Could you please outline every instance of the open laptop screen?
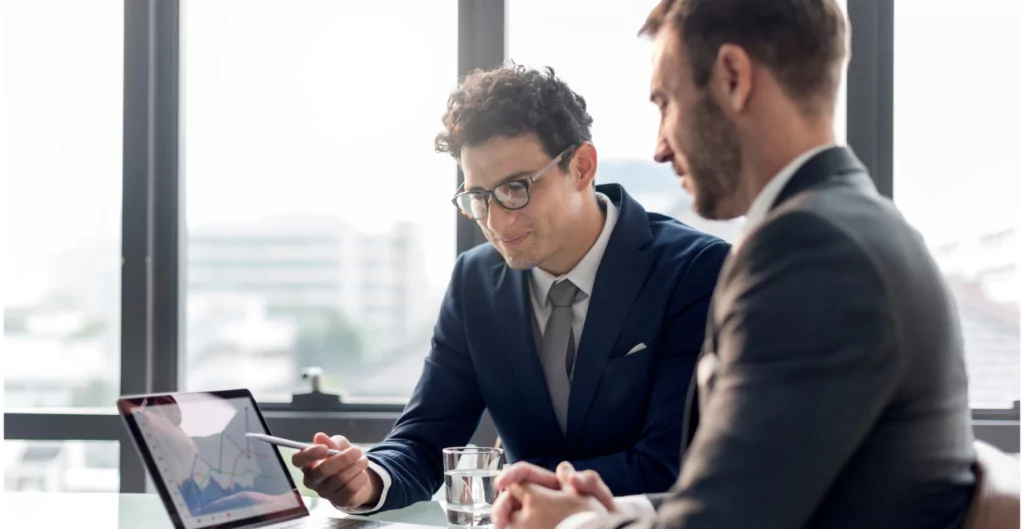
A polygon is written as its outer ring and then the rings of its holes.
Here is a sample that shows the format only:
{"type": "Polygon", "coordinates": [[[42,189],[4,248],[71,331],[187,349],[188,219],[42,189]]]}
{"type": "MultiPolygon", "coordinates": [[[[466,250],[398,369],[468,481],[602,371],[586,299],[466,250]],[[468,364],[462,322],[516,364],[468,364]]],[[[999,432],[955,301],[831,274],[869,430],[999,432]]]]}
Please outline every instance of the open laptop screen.
{"type": "Polygon", "coordinates": [[[246,433],[269,433],[254,401],[246,390],[226,392],[198,393],[180,393],[120,399],[119,406],[176,526],[186,529],[218,527],[242,527],[258,522],[307,514],[306,509],[275,446],[247,438],[246,433]]]}

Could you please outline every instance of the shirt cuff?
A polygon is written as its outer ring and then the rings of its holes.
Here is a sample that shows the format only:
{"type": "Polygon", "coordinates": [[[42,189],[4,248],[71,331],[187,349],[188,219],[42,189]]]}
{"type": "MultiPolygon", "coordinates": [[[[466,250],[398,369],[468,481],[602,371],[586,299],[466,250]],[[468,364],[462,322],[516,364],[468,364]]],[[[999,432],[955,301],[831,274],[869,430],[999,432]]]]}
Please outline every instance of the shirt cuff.
{"type": "MultiPolygon", "coordinates": [[[[652,503],[643,495],[633,495],[613,498],[613,501],[621,514],[634,519],[648,519],[656,516],[656,511],[652,503]]],[[[600,516],[596,513],[592,512],[581,512],[573,515],[567,518],[557,525],[555,529],[579,529],[600,516]]]]}
{"type": "Polygon", "coordinates": [[[571,515],[556,526],[556,529],[579,529],[591,521],[599,517],[597,513],[589,511],[571,515]]]}
{"type": "Polygon", "coordinates": [[[633,495],[614,498],[614,502],[622,514],[635,519],[647,519],[656,516],[656,511],[652,503],[643,495],[633,495]]]}
{"type": "Polygon", "coordinates": [[[390,475],[387,470],[370,459],[368,466],[368,470],[372,471],[378,475],[382,482],[382,489],[379,501],[371,508],[360,507],[354,508],[343,508],[335,505],[339,510],[347,514],[358,515],[366,514],[376,512],[382,508],[386,500],[388,492],[392,484],[392,480],[390,475]]]}

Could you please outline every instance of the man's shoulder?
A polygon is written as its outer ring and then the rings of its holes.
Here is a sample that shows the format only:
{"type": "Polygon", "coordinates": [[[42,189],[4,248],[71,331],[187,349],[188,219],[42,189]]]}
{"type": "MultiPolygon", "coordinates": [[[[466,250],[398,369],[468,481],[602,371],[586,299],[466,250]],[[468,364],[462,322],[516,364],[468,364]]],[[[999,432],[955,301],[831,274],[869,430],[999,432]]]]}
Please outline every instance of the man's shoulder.
{"type": "Polygon", "coordinates": [[[777,207],[766,220],[751,236],[792,239],[798,242],[812,243],[816,240],[823,243],[848,245],[858,252],[874,258],[891,253],[897,247],[913,246],[923,248],[923,240],[888,199],[852,186],[825,186],[798,194],[777,207]]]}
{"type": "Polygon", "coordinates": [[[610,198],[620,209],[612,239],[618,237],[620,244],[623,237],[637,239],[638,245],[642,245],[645,251],[654,252],[655,262],[676,266],[689,262],[696,256],[709,249],[711,254],[721,250],[723,254],[728,253],[729,243],[716,236],[700,230],[677,219],[663,214],[649,211],[629,195],[620,184],[604,184],[597,187],[598,191],[610,198]]]}
{"type": "Polygon", "coordinates": [[[922,237],[902,216],[890,201],[875,194],[865,193],[849,188],[835,187],[809,191],[797,195],[775,208],[764,222],[745,235],[736,252],[729,274],[758,273],[766,267],[777,269],[785,265],[787,270],[800,270],[810,267],[805,273],[821,273],[852,282],[857,278],[865,284],[874,284],[886,291],[915,277],[918,284],[930,283],[936,288],[941,288],[941,279],[922,237]]]}
{"type": "MultiPolygon", "coordinates": [[[[686,270],[697,257],[703,255],[708,262],[720,266],[730,248],[730,244],[717,236],[702,231],[670,217],[655,213],[646,214],[652,237],[643,250],[653,252],[655,267],[677,270],[686,270]]],[[[491,243],[485,242],[460,254],[456,267],[456,280],[463,284],[489,283],[502,274],[502,268],[506,267],[504,258],[491,243]]],[[[606,253],[602,261],[612,256],[606,253]]]]}
{"type": "Polygon", "coordinates": [[[657,213],[648,212],[647,215],[652,235],[651,250],[655,252],[656,258],[663,262],[674,263],[687,262],[703,252],[719,253],[723,256],[728,253],[731,246],[728,242],[714,235],[700,230],[673,218],[657,213]]]}
{"type": "Polygon", "coordinates": [[[835,252],[840,250],[847,255],[851,253],[868,259],[870,253],[863,238],[858,232],[860,220],[814,201],[795,202],[791,202],[773,211],[764,222],[748,231],[744,236],[736,251],[736,263],[747,262],[765,263],[786,257],[792,262],[814,258],[821,252],[835,252]]]}

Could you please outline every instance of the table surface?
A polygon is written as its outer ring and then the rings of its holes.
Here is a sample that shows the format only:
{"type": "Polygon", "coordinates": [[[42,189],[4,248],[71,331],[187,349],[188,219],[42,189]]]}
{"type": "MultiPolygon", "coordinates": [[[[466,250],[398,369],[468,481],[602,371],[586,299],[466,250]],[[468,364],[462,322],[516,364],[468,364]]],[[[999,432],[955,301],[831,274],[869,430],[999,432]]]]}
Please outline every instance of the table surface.
{"type": "MultiPolygon", "coordinates": [[[[144,528],[149,529],[174,529],[159,497],[155,494],[3,492],[0,496],[0,527],[13,529],[47,527],[62,527],[108,529],[144,528]]],[[[422,502],[404,509],[386,512],[374,516],[353,518],[424,525],[438,527],[447,527],[446,515],[438,502],[422,502]]],[[[304,498],[313,516],[340,518],[348,517],[320,498],[304,498]]]]}

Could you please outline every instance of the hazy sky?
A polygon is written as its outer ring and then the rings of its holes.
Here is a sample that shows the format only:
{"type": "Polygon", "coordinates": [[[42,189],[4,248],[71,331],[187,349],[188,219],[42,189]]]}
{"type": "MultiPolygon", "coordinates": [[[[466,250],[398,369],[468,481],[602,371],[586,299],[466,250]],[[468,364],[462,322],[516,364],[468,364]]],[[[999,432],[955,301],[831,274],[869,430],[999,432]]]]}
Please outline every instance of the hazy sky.
{"type": "MultiPolygon", "coordinates": [[[[385,230],[393,220],[415,220],[423,227],[427,271],[434,288],[444,288],[454,257],[454,164],[446,155],[434,154],[432,142],[457,74],[457,1],[362,2],[295,0],[184,1],[182,65],[182,151],[189,227],[211,222],[245,222],[280,213],[323,213],[339,215],[361,230],[385,230]]],[[[6,156],[4,160],[4,299],[9,303],[30,301],[45,288],[48,256],[86,241],[105,238],[116,253],[120,237],[123,4],[121,0],[6,1],[4,102],[6,156]]],[[[948,0],[900,0],[896,6],[895,167],[897,205],[930,239],[944,240],[1020,223],[1020,12],[1014,0],[976,0],[969,5],[948,0]]],[[[595,121],[594,138],[601,158],[650,158],[657,120],[656,108],[647,102],[651,43],[634,35],[653,1],[507,0],[509,58],[533,66],[550,66],[586,99],[595,121]]]]}

